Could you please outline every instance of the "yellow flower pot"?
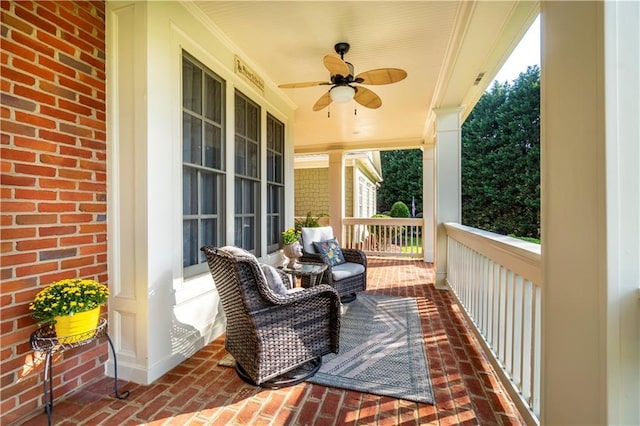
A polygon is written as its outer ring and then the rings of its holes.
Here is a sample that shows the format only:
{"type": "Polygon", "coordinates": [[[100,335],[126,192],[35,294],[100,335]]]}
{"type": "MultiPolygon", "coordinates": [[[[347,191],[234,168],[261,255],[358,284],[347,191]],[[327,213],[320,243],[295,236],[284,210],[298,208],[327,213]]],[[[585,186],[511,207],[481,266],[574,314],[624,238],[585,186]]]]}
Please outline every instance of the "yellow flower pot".
{"type": "Polygon", "coordinates": [[[54,326],[58,340],[62,344],[76,343],[87,339],[93,337],[93,335],[88,333],[97,328],[100,314],[100,307],[87,311],[68,316],[58,316],[54,317],[56,322],[54,326]]]}

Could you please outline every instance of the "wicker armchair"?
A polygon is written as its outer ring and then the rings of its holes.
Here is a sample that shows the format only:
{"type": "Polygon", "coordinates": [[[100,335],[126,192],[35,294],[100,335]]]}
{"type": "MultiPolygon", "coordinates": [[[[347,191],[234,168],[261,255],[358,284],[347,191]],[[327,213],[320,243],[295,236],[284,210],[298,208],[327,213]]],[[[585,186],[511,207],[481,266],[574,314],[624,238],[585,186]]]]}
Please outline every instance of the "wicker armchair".
{"type": "MultiPolygon", "coordinates": [[[[322,283],[325,283],[336,289],[343,303],[349,303],[356,299],[356,293],[366,290],[367,282],[367,259],[365,254],[362,250],[341,248],[345,263],[333,265],[324,257],[317,253],[313,243],[329,240],[334,238],[333,229],[329,226],[324,227],[306,228],[301,228],[301,236],[303,248],[303,255],[299,258],[300,262],[321,263],[327,264],[327,268],[322,278],[322,283]]],[[[303,276],[302,283],[303,288],[309,286],[308,278],[305,280],[303,276]]]]}
{"type": "MultiPolygon", "coordinates": [[[[338,353],[340,319],[340,304],[338,296],[334,289],[326,285],[321,285],[308,289],[289,290],[282,294],[274,292],[255,256],[235,247],[214,248],[209,246],[201,248],[205,255],[219,295],[227,322],[225,344],[227,351],[235,358],[237,374],[249,383],[266,387],[280,387],[295,384],[314,374],[320,367],[323,354],[338,353]]],[[[286,284],[290,283],[287,275],[282,272],[281,277],[286,284]]]]}

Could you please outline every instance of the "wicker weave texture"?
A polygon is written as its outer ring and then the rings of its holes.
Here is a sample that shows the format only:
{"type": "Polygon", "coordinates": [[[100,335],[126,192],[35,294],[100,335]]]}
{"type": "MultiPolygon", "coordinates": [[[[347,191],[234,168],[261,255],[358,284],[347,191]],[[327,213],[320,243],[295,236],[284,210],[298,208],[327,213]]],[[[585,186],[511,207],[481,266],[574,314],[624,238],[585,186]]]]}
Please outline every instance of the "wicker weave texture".
{"type": "Polygon", "coordinates": [[[220,297],[227,324],[225,342],[226,348],[257,385],[279,376],[317,357],[338,352],[340,321],[340,304],[337,292],[329,286],[322,285],[285,295],[273,294],[266,282],[255,257],[232,256],[213,247],[202,247],[220,297]]]}

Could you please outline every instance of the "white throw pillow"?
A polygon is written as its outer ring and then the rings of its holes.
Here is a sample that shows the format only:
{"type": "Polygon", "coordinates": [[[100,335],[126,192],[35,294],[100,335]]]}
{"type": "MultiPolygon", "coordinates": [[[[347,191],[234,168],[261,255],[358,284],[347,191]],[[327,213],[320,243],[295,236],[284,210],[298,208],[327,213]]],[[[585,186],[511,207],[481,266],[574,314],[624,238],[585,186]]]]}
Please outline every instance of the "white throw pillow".
{"type": "Polygon", "coordinates": [[[222,251],[231,256],[240,257],[248,257],[256,259],[254,255],[251,253],[239,247],[235,246],[223,246],[225,247],[221,247],[217,250],[222,251]]]}
{"type": "Polygon", "coordinates": [[[333,230],[331,226],[322,226],[324,227],[301,228],[301,234],[303,245],[303,249],[305,253],[316,253],[315,246],[314,248],[313,242],[325,241],[334,238],[333,230]]]}
{"type": "Polygon", "coordinates": [[[262,269],[269,287],[274,293],[282,295],[287,295],[287,289],[283,282],[281,277],[277,270],[272,266],[267,264],[263,264],[262,269]]]}

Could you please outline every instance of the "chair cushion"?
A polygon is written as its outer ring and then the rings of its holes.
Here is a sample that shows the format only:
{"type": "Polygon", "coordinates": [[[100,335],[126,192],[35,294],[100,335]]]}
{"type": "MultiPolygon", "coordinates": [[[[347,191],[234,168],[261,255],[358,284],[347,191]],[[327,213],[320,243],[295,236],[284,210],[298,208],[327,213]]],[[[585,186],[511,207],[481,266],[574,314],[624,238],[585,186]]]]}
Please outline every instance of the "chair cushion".
{"type": "Polygon", "coordinates": [[[303,248],[304,252],[309,253],[316,253],[315,246],[314,248],[313,242],[317,242],[324,241],[334,238],[333,230],[331,226],[325,226],[323,227],[315,227],[307,228],[305,227],[301,228],[301,235],[303,244],[303,248]]]}
{"type": "Polygon", "coordinates": [[[281,277],[277,270],[272,266],[267,264],[263,264],[262,269],[266,279],[268,285],[274,293],[283,295],[287,294],[287,288],[283,282],[281,277]]]}
{"type": "Polygon", "coordinates": [[[346,262],[335,266],[331,269],[333,281],[337,281],[364,273],[366,268],[361,264],[349,262],[346,262]]]}
{"type": "Polygon", "coordinates": [[[346,262],[343,254],[336,239],[333,238],[328,240],[317,242],[314,241],[313,244],[315,249],[323,258],[327,262],[332,266],[338,265],[346,262]]]}

